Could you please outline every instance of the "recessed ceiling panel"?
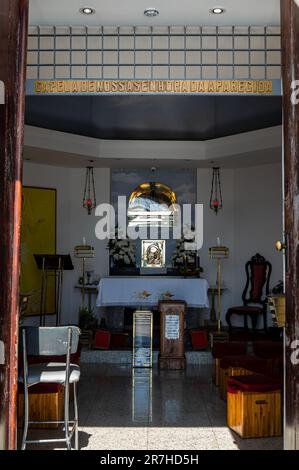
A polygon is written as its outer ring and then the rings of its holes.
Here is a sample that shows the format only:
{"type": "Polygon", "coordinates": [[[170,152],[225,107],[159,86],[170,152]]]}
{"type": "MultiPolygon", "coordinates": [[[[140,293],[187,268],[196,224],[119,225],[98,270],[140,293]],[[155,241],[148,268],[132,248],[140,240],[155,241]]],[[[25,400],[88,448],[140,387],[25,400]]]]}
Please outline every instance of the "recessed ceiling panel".
{"type": "Polygon", "coordinates": [[[282,121],[281,97],[230,96],[90,96],[26,96],[26,124],[58,131],[102,139],[157,140],[208,140],[279,125],[282,121]]]}
{"type": "Polygon", "coordinates": [[[107,25],[225,25],[278,25],[280,21],[280,0],[222,0],[220,5],[226,12],[219,15],[211,14],[210,9],[219,6],[219,2],[211,0],[123,0],[75,0],[30,0],[30,24],[52,25],[88,25],[92,26],[107,25]],[[152,17],[145,17],[144,12],[148,7],[158,9],[159,15],[152,17]],[[85,15],[79,12],[83,7],[90,7],[95,10],[95,14],[85,15]]]}

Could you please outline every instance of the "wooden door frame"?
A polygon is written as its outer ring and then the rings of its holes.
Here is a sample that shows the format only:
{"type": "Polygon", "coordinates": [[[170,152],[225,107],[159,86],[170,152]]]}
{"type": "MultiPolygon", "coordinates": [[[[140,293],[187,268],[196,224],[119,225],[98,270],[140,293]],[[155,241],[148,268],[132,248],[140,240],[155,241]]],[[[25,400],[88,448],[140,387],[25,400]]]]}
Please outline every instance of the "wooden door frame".
{"type": "Polygon", "coordinates": [[[293,91],[298,87],[295,82],[299,77],[299,2],[292,0],[281,0],[282,51],[283,102],[284,162],[285,225],[286,257],[285,261],[286,303],[285,354],[284,362],[285,366],[285,405],[284,448],[288,450],[299,450],[299,338],[298,334],[299,328],[299,101],[293,91]]]}
{"type": "MultiPolygon", "coordinates": [[[[0,366],[0,448],[12,449],[16,448],[16,410],[17,374],[18,312],[19,268],[22,162],[24,123],[25,80],[28,22],[28,0],[0,0],[0,79],[5,85],[5,103],[0,105],[0,218],[1,222],[0,239],[0,277],[1,281],[0,298],[0,338],[5,344],[5,364],[0,366]]],[[[285,411],[285,449],[299,449],[299,340],[297,336],[299,327],[299,106],[291,100],[294,80],[299,79],[299,7],[295,0],[281,0],[283,79],[284,146],[285,192],[285,229],[287,245],[286,262],[286,300],[285,363],[286,378],[285,389],[286,402],[285,411]]]]}
{"type": "Polygon", "coordinates": [[[0,278],[1,282],[0,297],[0,339],[4,345],[4,355],[0,369],[0,449],[16,449],[16,405],[18,377],[18,320],[19,276],[20,262],[19,257],[20,243],[21,199],[22,177],[22,160],[24,125],[25,86],[28,25],[28,0],[1,0],[0,5],[0,79],[5,92],[4,104],[0,104],[0,238],[0,278]]]}

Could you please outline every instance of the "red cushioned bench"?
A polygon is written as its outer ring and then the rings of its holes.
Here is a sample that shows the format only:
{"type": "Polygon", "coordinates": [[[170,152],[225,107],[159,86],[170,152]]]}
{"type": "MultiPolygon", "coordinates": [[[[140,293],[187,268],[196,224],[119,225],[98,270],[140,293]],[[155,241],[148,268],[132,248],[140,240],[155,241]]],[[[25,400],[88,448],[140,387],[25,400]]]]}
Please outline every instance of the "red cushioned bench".
{"type": "Polygon", "coordinates": [[[220,361],[223,357],[227,356],[238,355],[245,355],[247,350],[247,342],[215,342],[212,347],[213,365],[213,381],[217,387],[219,386],[220,380],[220,361]]]}
{"type": "Polygon", "coordinates": [[[199,350],[208,349],[209,345],[208,336],[207,331],[203,329],[199,329],[197,330],[191,330],[190,333],[192,348],[194,350],[199,350]]]}
{"type": "Polygon", "coordinates": [[[96,349],[100,349],[107,350],[110,348],[111,334],[108,330],[96,330],[93,344],[93,348],[96,349]]]}
{"type": "Polygon", "coordinates": [[[267,341],[259,341],[253,343],[253,351],[256,356],[267,360],[268,364],[267,375],[270,375],[274,377],[281,377],[283,374],[283,342],[267,341]]]}
{"type": "Polygon", "coordinates": [[[236,355],[230,356],[223,357],[220,361],[219,386],[220,384],[220,395],[223,400],[226,400],[227,396],[227,383],[228,377],[238,375],[251,375],[257,373],[266,374],[267,372],[268,363],[266,359],[259,358],[255,356],[243,355],[236,355]]]}

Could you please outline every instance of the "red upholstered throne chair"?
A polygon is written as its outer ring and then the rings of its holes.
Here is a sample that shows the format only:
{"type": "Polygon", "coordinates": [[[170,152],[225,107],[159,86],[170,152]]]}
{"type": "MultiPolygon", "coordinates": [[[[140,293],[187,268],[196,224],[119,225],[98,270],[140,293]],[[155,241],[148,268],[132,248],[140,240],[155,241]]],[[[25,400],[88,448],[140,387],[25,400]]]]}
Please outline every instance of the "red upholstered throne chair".
{"type": "Polygon", "coordinates": [[[262,256],[260,254],[256,254],[245,265],[246,277],[246,284],[242,295],[243,305],[228,309],[226,316],[226,321],[230,329],[232,328],[231,319],[232,315],[242,315],[244,319],[244,328],[248,330],[248,316],[251,318],[252,328],[255,329],[257,324],[258,316],[263,315],[264,330],[267,330],[267,296],[269,293],[269,285],[272,268],[271,264],[262,256]]]}

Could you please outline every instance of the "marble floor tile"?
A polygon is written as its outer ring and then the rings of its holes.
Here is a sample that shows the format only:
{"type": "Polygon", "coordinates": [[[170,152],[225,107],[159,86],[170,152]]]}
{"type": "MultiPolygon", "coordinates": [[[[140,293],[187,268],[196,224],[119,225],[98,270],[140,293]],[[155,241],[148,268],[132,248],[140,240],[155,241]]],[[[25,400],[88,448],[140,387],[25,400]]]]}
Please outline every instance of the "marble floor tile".
{"type": "Polygon", "coordinates": [[[165,427],[172,428],[173,426],[178,427],[183,427],[207,428],[211,428],[211,421],[208,415],[205,411],[197,412],[186,412],[181,410],[180,413],[175,412],[166,414],[153,414],[152,418],[149,424],[152,427],[165,427]]]}
{"type": "MultiPolygon", "coordinates": [[[[79,390],[79,439],[81,449],[122,450],[174,450],[178,449],[191,450],[252,450],[256,449],[271,450],[283,448],[282,438],[256,439],[242,439],[226,427],[226,403],[220,399],[218,390],[211,382],[211,365],[190,366],[184,371],[159,371],[156,366],[150,371],[134,371],[134,378],[131,365],[95,364],[84,364],[80,367],[82,371],[79,390]]],[[[58,435],[56,430],[34,430],[30,432],[40,438],[52,438],[58,435]]],[[[31,446],[30,448],[64,449],[64,444],[48,444],[41,446],[31,446]]],[[[23,433],[19,432],[19,439],[23,433]]]]}
{"type": "Polygon", "coordinates": [[[217,440],[219,445],[224,450],[283,450],[283,442],[282,437],[274,438],[243,439],[235,433],[226,427],[217,427],[219,426],[213,428],[217,440]]]}
{"type": "Polygon", "coordinates": [[[207,450],[218,449],[218,444],[212,429],[202,428],[154,428],[150,427],[148,434],[148,449],[153,450],[157,449],[160,450],[173,450],[177,449],[188,450],[207,450]]]}
{"type": "Polygon", "coordinates": [[[148,431],[147,427],[140,428],[114,427],[104,427],[98,426],[93,428],[89,427],[82,428],[80,431],[89,436],[87,445],[82,445],[80,449],[93,450],[147,450],[148,445],[147,440],[147,435],[148,431]]]}
{"type": "MultiPolygon", "coordinates": [[[[62,428],[58,430],[36,429],[31,429],[28,434],[27,439],[33,440],[42,439],[59,439],[64,438],[64,433],[62,428]]],[[[66,446],[65,443],[61,443],[53,442],[55,443],[31,444],[27,444],[26,450],[66,450],[66,446]]],[[[18,436],[18,448],[20,448],[22,434],[19,429],[18,436]]],[[[82,432],[79,430],[79,438],[82,442],[86,441],[82,432]]]]}
{"type": "Polygon", "coordinates": [[[83,364],[83,377],[81,387],[86,388],[83,398],[83,411],[86,407],[88,402],[88,395],[92,396],[92,406],[88,416],[85,416],[81,430],[83,437],[90,434],[86,448],[116,449],[127,448],[142,448],[168,450],[179,449],[247,449],[262,448],[266,449],[281,448],[281,439],[253,440],[243,440],[229,430],[226,426],[226,403],[220,399],[218,389],[211,383],[211,366],[207,365],[188,367],[186,371],[160,371],[155,367],[151,373],[151,386],[150,391],[146,389],[145,383],[139,382],[133,386],[131,365],[114,366],[116,365],[83,364]],[[92,392],[91,388],[96,389],[96,393],[92,392]]]}
{"type": "Polygon", "coordinates": [[[124,427],[128,428],[137,427],[143,427],[149,425],[149,415],[143,415],[142,417],[136,418],[130,413],[125,413],[121,414],[108,412],[103,413],[101,412],[91,412],[86,420],[85,419],[84,427],[88,427],[95,428],[98,426],[102,428],[111,428],[124,427]]]}

